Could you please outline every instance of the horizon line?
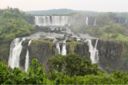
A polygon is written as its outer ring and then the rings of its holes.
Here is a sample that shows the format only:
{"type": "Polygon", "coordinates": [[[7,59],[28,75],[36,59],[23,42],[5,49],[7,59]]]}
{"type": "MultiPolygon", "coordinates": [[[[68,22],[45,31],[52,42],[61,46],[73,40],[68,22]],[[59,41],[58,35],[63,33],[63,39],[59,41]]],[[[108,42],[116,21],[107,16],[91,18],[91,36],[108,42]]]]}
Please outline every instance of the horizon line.
{"type": "Polygon", "coordinates": [[[38,9],[28,10],[24,10],[19,8],[7,7],[5,8],[0,8],[0,10],[5,10],[10,8],[15,9],[17,9],[24,12],[38,11],[45,11],[58,10],[65,10],[63,9],[68,10],[75,11],[88,12],[92,12],[105,13],[128,13],[128,11],[100,11],[96,10],[98,11],[94,10],[84,10],[78,9],[64,8],[58,8],[44,9],[38,9]]]}

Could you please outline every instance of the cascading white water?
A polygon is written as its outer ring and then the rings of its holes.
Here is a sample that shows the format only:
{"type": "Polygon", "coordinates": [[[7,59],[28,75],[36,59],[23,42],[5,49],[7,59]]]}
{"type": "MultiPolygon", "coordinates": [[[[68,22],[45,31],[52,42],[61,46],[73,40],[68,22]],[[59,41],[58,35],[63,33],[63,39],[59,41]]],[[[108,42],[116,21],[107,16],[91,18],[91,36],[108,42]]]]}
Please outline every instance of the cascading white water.
{"type": "Polygon", "coordinates": [[[19,68],[20,56],[22,49],[22,43],[25,39],[26,38],[22,38],[20,41],[20,38],[17,38],[13,40],[10,46],[11,47],[10,50],[9,60],[8,64],[12,69],[16,67],[19,68]]]}
{"type": "Polygon", "coordinates": [[[27,72],[29,65],[29,51],[27,50],[25,62],[25,71],[27,72]]]}
{"type": "Polygon", "coordinates": [[[86,41],[87,41],[89,49],[90,57],[92,64],[94,64],[98,63],[99,59],[97,47],[98,41],[98,39],[97,39],[94,47],[93,48],[92,41],[91,39],[87,39],[86,41]]]}
{"type": "Polygon", "coordinates": [[[96,20],[95,18],[93,25],[94,26],[96,26],[96,20]]]}
{"type": "Polygon", "coordinates": [[[57,41],[56,46],[56,48],[58,52],[59,55],[61,53],[60,49],[60,45],[57,41]]]}
{"type": "Polygon", "coordinates": [[[127,24],[128,22],[127,18],[126,20],[125,18],[125,24],[127,24]]]}
{"type": "Polygon", "coordinates": [[[68,24],[69,24],[68,21],[68,16],[35,16],[35,25],[42,26],[64,26],[68,24]]]}
{"type": "MultiPolygon", "coordinates": [[[[27,49],[26,57],[25,62],[25,70],[27,73],[27,71],[29,67],[29,50],[27,49]]],[[[28,45],[29,47],[32,41],[31,39],[28,43],[28,45]]]]}
{"type": "Polygon", "coordinates": [[[85,20],[86,24],[87,25],[88,25],[88,21],[89,21],[88,17],[86,17],[86,22],[85,20]]]}
{"type": "Polygon", "coordinates": [[[65,55],[64,56],[67,54],[66,45],[66,40],[63,41],[63,42],[61,55],[65,55]]]}
{"type": "Polygon", "coordinates": [[[97,38],[94,49],[95,51],[95,63],[98,63],[99,61],[99,53],[97,47],[98,43],[98,39],[97,38]]]}

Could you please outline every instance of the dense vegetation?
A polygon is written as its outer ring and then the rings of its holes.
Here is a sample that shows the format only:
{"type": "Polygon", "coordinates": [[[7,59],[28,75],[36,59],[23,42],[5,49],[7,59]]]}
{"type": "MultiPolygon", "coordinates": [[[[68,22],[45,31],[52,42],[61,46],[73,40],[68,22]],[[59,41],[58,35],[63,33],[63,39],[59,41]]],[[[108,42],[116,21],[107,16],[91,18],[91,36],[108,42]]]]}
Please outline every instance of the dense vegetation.
{"type": "MultiPolygon", "coordinates": [[[[60,55],[53,57],[48,61],[47,65],[47,69],[45,69],[43,65],[41,65],[35,58],[32,62],[27,73],[17,68],[13,69],[13,70],[7,66],[7,64],[2,61],[0,61],[0,84],[128,84],[128,73],[126,72],[116,72],[108,73],[101,70],[99,68],[97,65],[92,65],[90,61],[89,61],[83,57],[75,55],[71,55],[63,56],[60,55]]],[[[0,40],[1,38],[0,45],[0,53],[1,55],[0,60],[4,60],[4,59],[8,60],[9,45],[12,40],[17,37],[21,37],[26,36],[32,33],[33,32],[32,19],[34,17],[29,16],[22,12],[17,9],[13,9],[9,8],[4,10],[0,10],[0,40]]],[[[128,41],[127,32],[128,32],[126,24],[122,24],[116,23],[110,20],[111,17],[107,17],[105,21],[104,18],[105,17],[101,17],[100,25],[98,26],[80,26],[77,24],[82,24],[80,23],[74,23],[79,26],[78,27],[78,29],[76,25],[77,30],[75,29],[74,31],[86,33],[90,34],[90,35],[98,37],[104,39],[111,39],[124,41],[128,41]]],[[[68,10],[67,13],[69,13],[68,10]]]]}
{"type": "Polygon", "coordinates": [[[128,41],[128,24],[127,26],[128,22],[127,23],[128,19],[128,13],[113,13],[109,12],[104,13],[90,12],[81,12],[77,13],[73,15],[74,19],[72,21],[71,27],[72,31],[76,32],[77,33],[86,33],[99,38],[109,40],[107,39],[112,40],[128,41]],[[86,25],[86,16],[88,16],[88,25],[86,25]]]}
{"type": "Polygon", "coordinates": [[[95,27],[90,28],[87,28],[85,31],[85,33],[87,33],[93,36],[99,37],[99,38],[107,40],[111,40],[124,41],[128,41],[128,37],[127,33],[128,31],[127,27],[120,24],[114,23],[110,23],[107,25],[105,25],[101,27],[96,28],[98,27],[94,28],[95,27]]]}
{"type": "Polygon", "coordinates": [[[11,41],[17,37],[21,37],[29,35],[32,33],[33,33],[34,27],[33,29],[32,23],[33,25],[33,17],[24,13],[17,9],[7,8],[9,9],[0,10],[0,55],[1,55],[0,59],[7,61],[8,60],[9,50],[11,41]]]}
{"type": "Polygon", "coordinates": [[[29,11],[26,13],[33,15],[37,15],[35,16],[39,15],[37,16],[47,15],[45,16],[52,15],[60,15],[58,16],[63,15],[61,16],[66,15],[68,15],[76,13],[76,11],[68,9],[54,9],[50,10],[47,10],[43,11],[45,10],[37,11],[29,11]]]}
{"type": "Polygon", "coordinates": [[[51,57],[53,58],[49,59],[49,63],[48,61],[50,67],[49,68],[47,71],[46,73],[46,71],[40,63],[35,59],[33,59],[32,64],[31,64],[27,73],[17,68],[16,68],[13,70],[8,67],[5,63],[1,62],[0,63],[0,84],[128,84],[128,73],[119,72],[107,73],[102,71],[95,65],[93,65],[87,60],[86,59],[76,55],[71,55],[63,56],[57,55],[59,56],[51,57]]]}
{"type": "MultiPolygon", "coordinates": [[[[95,36],[104,39],[112,39],[116,40],[127,41],[128,39],[127,35],[128,33],[128,25],[124,22],[127,22],[123,20],[127,19],[128,21],[128,14],[126,13],[105,13],[89,12],[77,11],[73,10],[63,9],[58,10],[56,9],[57,10],[39,11],[27,12],[28,14],[45,15],[53,15],[57,14],[58,15],[65,14],[72,15],[77,21],[76,20],[72,21],[76,24],[73,24],[73,27],[71,27],[74,32],[78,32],[87,33],[93,36],[95,36]],[[90,25],[86,26],[84,21],[82,20],[85,19],[83,16],[89,16],[93,18],[97,19],[97,24],[96,26],[90,25]],[[118,23],[117,21],[118,19],[118,23]]],[[[24,36],[32,33],[33,27],[32,28],[33,21],[33,17],[24,13],[24,12],[19,11],[18,9],[13,9],[9,8],[5,10],[0,10],[0,35],[1,33],[0,39],[3,41],[8,41],[14,39],[16,37],[24,36]]]]}
{"type": "Polygon", "coordinates": [[[71,19],[71,27],[72,31],[76,32],[76,33],[80,32],[81,33],[87,33],[91,35],[91,36],[95,36],[99,38],[104,39],[124,41],[128,41],[128,13],[122,12],[123,13],[119,13],[105,12],[107,13],[99,12],[83,11],[74,10],[66,9],[52,9],[54,10],[38,11],[33,11],[27,12],[28,14],[37,15],[69,15],[70,17],[70,15],[75,19],[71,19]],[[86,18],[84,17],[88,16],[89,18],[88,22],[89,21],[90,22],[88,26],[86,24],[86,18]],[[94,25],[94,21],[96,20],[96,25],[94,25]]]}
{"type": "Polygon", "coordinates": [[[32,16],[27,17],[29,16],[25,14],[26,13],[21,12],[17,9],[13,9],[10,8],[3,10],[0,10],[0,35],[1,35],[0,37],[1,41],[9,41],[17,37],[19,37],[23,36],[28,35],[32,32],[33,28],[31,24],[32,23],[32,19],[31,21],[32,18],[29,18],[32,16]]]}

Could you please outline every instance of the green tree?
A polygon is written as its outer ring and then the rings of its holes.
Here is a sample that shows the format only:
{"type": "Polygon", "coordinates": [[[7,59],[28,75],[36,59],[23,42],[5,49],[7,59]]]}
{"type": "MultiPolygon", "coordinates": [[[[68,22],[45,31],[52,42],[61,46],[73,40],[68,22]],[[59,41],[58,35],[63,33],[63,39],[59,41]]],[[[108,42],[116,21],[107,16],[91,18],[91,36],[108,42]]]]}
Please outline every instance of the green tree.
{"type": "Polygon", "coordinates": [[[22,12],[21,12],[17,9],[10,9],[12,8],[4,10],[3,10],[0,15],[0,35],[1,35],[0,37],[1,41],[10,41],[16,37],[20,37],[28,35],[32,33],[33,29],[33,28],[29,21],[28,20],[28,15],[27,15],[22,12]]]}
{"type": "Polygon", "coordinates": [[[28,83],[37,84],[41,84],[46,83],[45,79],[46,81],[46,76],[44,70],[42,66],[38,61],[37,59],[33,59],[32,62],[32,63],[28,71],[28,78],[26,80],[27,82],[26,83],[30,84],[28,83]]]}
{"type": "Polygon", "coordinates": [[[48,63],[49,69],[49,71],[55,71],[62,72],[66,74],[72,76],[77,75],[81,75],[84,76],[82,75],[92,74],[96,74],[94,75],[98,74],[98,70],[99,71],[97,67],[97,65],[92,65],[91,62],[87,61],[86,59],[76,55],[68,55],[66,56],[59,56],[51,57],[53,58],[49,59],[48,63]]]}

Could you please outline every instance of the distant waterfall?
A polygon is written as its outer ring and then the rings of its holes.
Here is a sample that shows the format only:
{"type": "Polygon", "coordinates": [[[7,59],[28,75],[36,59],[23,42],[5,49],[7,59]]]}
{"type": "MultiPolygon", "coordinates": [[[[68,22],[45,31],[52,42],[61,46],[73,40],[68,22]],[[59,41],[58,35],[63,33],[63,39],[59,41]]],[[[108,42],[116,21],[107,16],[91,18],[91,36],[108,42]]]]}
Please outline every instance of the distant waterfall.
{"type": "MultiPolygon", "coordinates": [[[[27,49],[26,57],[25,62],[25,70],[27,73],[27,71],[29,67],[29,50],[27,49]]],[[[32,41],[31,39],[28,43],[28,45],[29,47],[32,41]]]]}
{"type": "Polygon", "coordinates": [[[60,48],[60,43],[58,41],[56,44],[56,48],[58,52],[58,54],[65,55],[67,54],[66,45],[66,41],[65,39],[62,43],[62,48],[60,48]]]}
{"type": "Polygon", "coordinates": [[[68,16],[35,16],[35,25],[42,26],[64,26],[68,24],[68,16]]]}
{"type": "Polygon", "coordinates": [[[127,18],[126,20],[125,18],[125,24],[127,24],[128,22],[127,18]]]}
{"type": "Polygon", "coordinates": [[[90,57],[92,64],[98,63],[99,58],[98,53],[97,47],[98,41],[98,39],[96,40],[95,45],[93,48],[92,41],[89,39],[87,39],[87,41],[89,49],[90,57]]]}
{"type": "Polygon", "coordinates": [[[96,20],[95,18],[93,25],[94,26],[96,26],[96,20]]]}
{"type": "Polygon", "coordinates": [[[60,49],[60,45],[57,41],[56,46],[56,48],[58,52],[59,55],[61,53],[60,49]]]}
{"type": "Polygon", "coordinates": [[[20,41],[20,38],[17,38],[13,40],[10,46],[11,48],[10,49],[9,62],[8,63],[11,68],[15,68],[15,67],[19,68],[20,55],[22,50],[22,43],[25,39],[26,38],[22,38],[20,41]]]}
{"type": "Polygon", "coordinates": [[[62,49],[61,55],[62,53],[62,55],[66,55],[67,54],[66,45],[66,40],[64,40],[63,42],[62,49]]]}
{"type": "Polygon", "coordinates": [[[86,17],[86,25],[88,25],[88,21],[89,21],[88,17],[86,17]]]}

